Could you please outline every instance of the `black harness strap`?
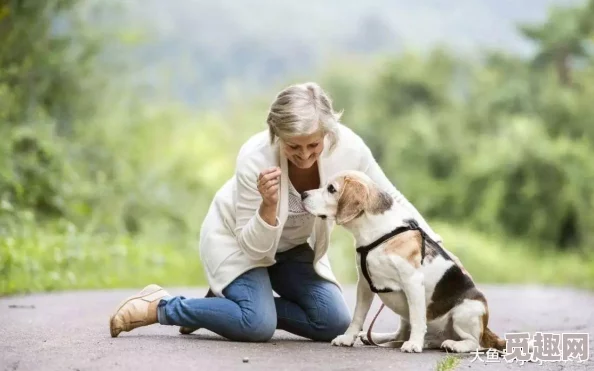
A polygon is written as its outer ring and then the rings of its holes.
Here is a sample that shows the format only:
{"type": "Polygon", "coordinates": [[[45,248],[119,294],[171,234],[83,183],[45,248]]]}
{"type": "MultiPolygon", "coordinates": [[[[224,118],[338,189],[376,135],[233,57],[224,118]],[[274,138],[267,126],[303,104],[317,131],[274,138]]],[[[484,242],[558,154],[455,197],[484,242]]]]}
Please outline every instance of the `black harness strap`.
{"type": "Polygon", "coordinates": [[[358,247],[356,250],[360,255],[360,262],[363,275],[369,284],[372,292],[377,293],[393,292],[393,290],[388,288],[382,289],[377,289],[373,283],[369,274],[367,263],[367,256],[369,252],[391,238],[401,233],[411,230],[418,230],[421,234],[422,238],[421,255],[421,263],[425,256],[425,242],[428,240],[435,243],[420,227],[414,218],[406,221],[408,225],[401,226],[386,234],[370,244],[365,246],[358,247]]]}

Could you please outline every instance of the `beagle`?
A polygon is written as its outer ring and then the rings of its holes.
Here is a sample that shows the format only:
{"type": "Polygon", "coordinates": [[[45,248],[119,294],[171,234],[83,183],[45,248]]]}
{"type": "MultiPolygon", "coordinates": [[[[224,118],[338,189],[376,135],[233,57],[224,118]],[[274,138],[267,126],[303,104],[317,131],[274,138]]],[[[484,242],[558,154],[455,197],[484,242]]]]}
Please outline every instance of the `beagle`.
{"type": "Polygon", "coordinates": [[[363,343],[399,348],[404,352],[420,352],[424,349],[445,349],[449,351],[462,353],[488,348],[503,350],[507,344],[487,327],[489,315],[486,298],[477,288],[471,278],[462,271],[445,250],[425,233],[403,208],[399,206],[388,193],[380,189],[364,172],[348,171],[339,174],[332,178],[326,186],[305,192],[302,196],[305,209],[313,215],[333,220],[353,234],[357,248],[357,262],[358,276],[356,305],[351,323],[346,332],[333,340],[332,344],[338,346],[352,346],[358,337],[363,343]],[[393,333],[365,333],[361,331],[374,297],[374,293],[378,294],[384,304],[402,318],[399,330],[393,333]]]}

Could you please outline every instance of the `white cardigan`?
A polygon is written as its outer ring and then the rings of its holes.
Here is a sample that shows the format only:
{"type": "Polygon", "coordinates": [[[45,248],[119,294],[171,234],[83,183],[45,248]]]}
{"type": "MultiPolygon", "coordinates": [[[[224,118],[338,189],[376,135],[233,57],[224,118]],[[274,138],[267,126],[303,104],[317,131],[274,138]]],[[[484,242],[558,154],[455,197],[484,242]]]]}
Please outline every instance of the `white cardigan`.
{"type": "MultiPolygon", "coordinates": [[[[216,194],[203,221],[200,232],[200,255],[210,288],[216,296],[223,297],[222,290],[236,278],[248,270],[258,267],[266,267],[275,264],[275,256],[278,244],[288,213],[288,163],[278,144],[270,145],[268,130],[253,135],[240,149],[236,163],[236,171],[233,177],[226,182],[216,194]],[[258,212],[262,199],[257,189],[257,177],[262,170],[274,166],[281,166],[281,178],[276,226],[271,226],[262,220],[258,212]]],[[[336,147],[331,152],[327,141],[318,162],[321,185],[336,173],[346,170],[358,170],[364,172],[381,187],[389,192],[399,204],[408,209],[430,236],[441,243],[441,237],[435,234],[415,208],[391,183],[375,160],[370,150],[360,137],[344,125],[339,124],[338,139],[336,147]]],[[[313,234],[309,241],[314,250],[314,269],[323,278],[340,285],[334,275],[328,258],[327,251],[334,222],[317,218],[315,222],[313,234]]]]}

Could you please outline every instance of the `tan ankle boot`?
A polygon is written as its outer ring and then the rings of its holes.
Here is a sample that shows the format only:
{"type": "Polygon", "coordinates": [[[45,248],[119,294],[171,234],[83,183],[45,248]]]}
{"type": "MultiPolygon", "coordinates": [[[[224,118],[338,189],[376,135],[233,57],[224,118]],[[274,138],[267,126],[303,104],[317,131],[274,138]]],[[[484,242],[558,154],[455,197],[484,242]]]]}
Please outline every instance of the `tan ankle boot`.
{"type": "Polygon", "coordinates": [[[110,318],[110,332],[112,337],[117,337],[121,331],[130,331],[139,327],[157,323],[157,306],[161,298],[169,295],[164,289],[157,285],[153,284],[147,286],[139,293],[126,299],[121,303],[116,311],[110,318]]]}

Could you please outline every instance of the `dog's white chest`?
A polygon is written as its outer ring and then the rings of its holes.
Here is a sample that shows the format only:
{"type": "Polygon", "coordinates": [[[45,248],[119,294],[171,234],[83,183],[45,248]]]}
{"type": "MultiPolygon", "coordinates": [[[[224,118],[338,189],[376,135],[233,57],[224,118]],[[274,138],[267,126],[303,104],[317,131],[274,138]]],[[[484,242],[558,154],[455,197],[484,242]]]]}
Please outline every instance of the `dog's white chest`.
{"type": "Polygon", "coordinates": [[[404,317],[408,317],[409,308],[406,295],[403,289],[408,283],[407,281],[415,274],[421,274],[425,291],[426,307],[431,303],[431,298],[438,282],[445,273],[454,263],[439,256],[437,256],[430,260],[425,261],[420,268],[416,268],[400,256],[387,254],[379,248],[370,252],[367,256],[366,260],[367,270],[373,284],[378,290],[389,289],[393,292],[379,293],[380,297],[385,304],[395,312],[404,317]]]}
{"type": "Polygon", "coordinates": [[[385,289],[389,289],[393,291],[401,291],[403,283],[401,279],[402,276],[399,273],[400,269],[406,269],[407,262],[404,260],[396,256],[391,256],[384,254],[381,248],[370,251],[364,262],[360,262],[360,257],[358,257],[358,264],[364,263],[366,266],[368,274],[372,284],[379,290],[385,289]]]}
{"type": "Polygon", "coordinates": [[[384,304],[394,312],[406,318],[409,316],[409,307],[406,295],[403,289],[407,283],[406,279],[410,274],[400,274],[404,269],[409,271],[414,269],[407,261],[397,256],[390,256],[383,253],[380,248],[368,254],[366,261],[369,275],[374,285],[377,289],[389,289],[392,291],[378,294],[384,304]]]}

